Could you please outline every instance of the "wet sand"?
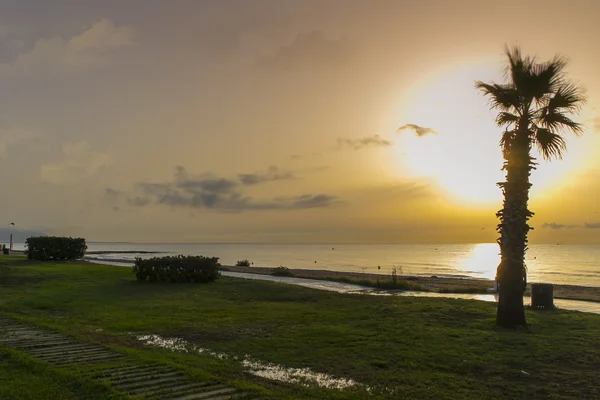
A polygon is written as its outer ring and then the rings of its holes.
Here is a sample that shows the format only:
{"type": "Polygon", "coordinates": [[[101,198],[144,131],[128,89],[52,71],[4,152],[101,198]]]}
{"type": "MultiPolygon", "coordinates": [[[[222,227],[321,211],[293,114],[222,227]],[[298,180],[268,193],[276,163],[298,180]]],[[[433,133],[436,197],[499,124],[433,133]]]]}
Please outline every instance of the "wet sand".
{"type": "MultiPolygon", "coordinates": [[[[456,293],[486,293],[487,290],[493,288],[493,281],[485,279],[469,278],[409,276],[398,276],[398,280],[404,280],[412,282],[422,286],[429,291],[435,292],[456,293]]],[[[357,282],[367,280],[375,283],[379,279],[390,279],[389,275],[321,270],[295,269],[290,269],[294,276],[301,278],[324,279],[342,279],[357,282]]],[[[563,299],[589,301],[600,302],[600,287],[588,287],[582,286],[554,284],[554,297],[558,299],[563,299]]],[[[250,273],[268,275],[272,273],[274,268],[262,267],[255,267],[223,266],[224,270],[235,272],[250,273]]],[[[530,284],[528,288],[526,295],[530,295],[530,284]]]]}

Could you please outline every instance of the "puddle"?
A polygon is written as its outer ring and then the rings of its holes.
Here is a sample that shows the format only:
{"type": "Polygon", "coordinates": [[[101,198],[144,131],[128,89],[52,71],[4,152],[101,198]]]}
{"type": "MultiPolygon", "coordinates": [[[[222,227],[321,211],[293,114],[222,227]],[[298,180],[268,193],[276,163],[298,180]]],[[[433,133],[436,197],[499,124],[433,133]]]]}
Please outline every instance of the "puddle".
{"type": "Polygon", "coordinates": [[[334,378],[326,374],[314,372],[307,368],[286,368],[275,364],[263,363],[259,361],[252,361],[248,359],[243,359],[242,364],[248,371],[254,375],[268,379],[308,386],[308,383],[316,383],[318,386],[329,389],[337,389],[339,390],[357,386],[356,382],[350,379],[338,378],[334,378]]]}
{"type": "Polygon", "coordinates": [[[247,355],[241,360],[236,356],[231,357],[226,354],[214,352],[205,348],[201,348],[180,338],[164,338],[156,334],[137,336],[137,340],[142,342],[146,345],[191,354],[198,354],[209,355],[221,359],[232,359],[240,362],[246,371],[256,376],[272,380],[306,386],[316,385],[323,388],[340,390],[358,386],[360,385],[351,379],[341,378],[335,378],[323,373],[315,372],[307,368],[288,368],[276,364],[268,363],[254,359],[247,355]]]}
{"type": "Polygon", "coordinates": [[[222,271],[221,274],[225,276],[248,279],[254,279],[282,283],[287,283],[314,289],[332,291],[340,293],[371,292],[376,291],[373,288],[359,285],[337,282],[295,277],[285,277],[268,275],[222,271]]]}

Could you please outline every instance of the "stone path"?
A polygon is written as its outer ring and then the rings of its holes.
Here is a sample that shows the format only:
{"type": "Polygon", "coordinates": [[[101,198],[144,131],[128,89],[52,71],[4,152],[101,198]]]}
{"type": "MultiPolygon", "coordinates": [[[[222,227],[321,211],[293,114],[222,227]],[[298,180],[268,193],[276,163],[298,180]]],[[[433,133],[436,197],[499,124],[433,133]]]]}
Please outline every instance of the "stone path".
{"type": "Polygon", "coordinates": [[[122,354],[99,345],[79,341],[69,336],[43,329],[33,325],[10,319],[0,319],[0,344],[26,353],[35,358],[49,363],[57,367],[76,366],[89,371],[88,375],[109,382],[113,387],[138,398],[158,400],[209,400],[252,399],[251,395],[241,392],[237,388],[214,382],[204,382],[193,380],[171,367],[158,364],[141,364],[135,360],[122,354]]]}

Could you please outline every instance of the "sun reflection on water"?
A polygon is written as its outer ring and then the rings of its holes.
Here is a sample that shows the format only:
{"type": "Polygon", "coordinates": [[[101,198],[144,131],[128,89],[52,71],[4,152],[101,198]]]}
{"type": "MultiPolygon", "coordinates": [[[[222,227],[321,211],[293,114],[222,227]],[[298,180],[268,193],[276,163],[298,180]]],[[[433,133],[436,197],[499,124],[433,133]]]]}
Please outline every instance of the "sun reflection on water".
{"type": "Polygon", "coordinates": [[[499,248],[498,244],[488,243],[483,243],[481,244],[474,245],[469,254],[462,260],[458,266],[459,270],[464,271],[465,275],[477,275],[482,278],[491,279],[495,278],[497,267],[500,261],[499,248]]]}

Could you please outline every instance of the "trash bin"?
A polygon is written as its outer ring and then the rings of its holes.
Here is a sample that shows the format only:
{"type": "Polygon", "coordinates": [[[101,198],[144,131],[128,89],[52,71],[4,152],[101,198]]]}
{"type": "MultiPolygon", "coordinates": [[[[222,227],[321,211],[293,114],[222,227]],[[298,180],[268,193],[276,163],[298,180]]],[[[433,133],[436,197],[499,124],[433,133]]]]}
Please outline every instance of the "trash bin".
{"type": "Polygon", "coordinates": [[[553,292],[554,288],[552,284],[532,283],[531,286],[531,305],[533,308],[544,309],[550,309],[554,307],[553,299],[554,301],[553,292]]]}
{"type": "Polygon", "coordinates": [[[3,246],[2,251],[4,255],[6,255],[10,254],[10,250],[7,246],[3,246]]]}

